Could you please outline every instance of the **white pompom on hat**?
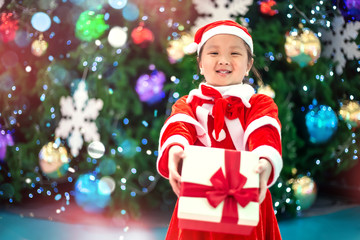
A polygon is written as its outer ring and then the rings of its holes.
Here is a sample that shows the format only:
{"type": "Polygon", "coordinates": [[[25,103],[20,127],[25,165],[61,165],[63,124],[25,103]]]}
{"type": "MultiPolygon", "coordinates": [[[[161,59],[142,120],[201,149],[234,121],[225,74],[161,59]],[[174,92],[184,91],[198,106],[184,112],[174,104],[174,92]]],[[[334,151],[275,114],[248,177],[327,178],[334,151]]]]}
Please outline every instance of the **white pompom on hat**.
{"type": "MultiPolygon", "coordinates": [[[[252,54],[253,52],[253,43],[252,38],[247,29],[241,25],[236,22],[229,20],[223,20],[219,21],[216,21],[206,25],[197,30],[194,37],[194,41],[196,45],[196,50],[198,55],[200,53],[199,52],[204,43],[212,37],[219,34],[228,34],[237,36],[244,40],[244,42],[250,47],[252,54]]],[[[192,46],[194,49],[195,45],[192,46]]]]}

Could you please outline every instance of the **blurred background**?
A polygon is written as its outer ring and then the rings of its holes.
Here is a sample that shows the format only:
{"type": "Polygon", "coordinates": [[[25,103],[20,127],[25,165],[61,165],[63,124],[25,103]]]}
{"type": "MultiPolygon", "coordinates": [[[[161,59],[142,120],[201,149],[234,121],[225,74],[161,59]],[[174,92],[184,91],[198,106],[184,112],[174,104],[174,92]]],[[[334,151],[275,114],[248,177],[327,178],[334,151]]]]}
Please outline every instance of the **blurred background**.
{"type": "Polygon", "coordinates": [[[71,0],[0,0],[0,208],[22,215],[73,222],[85,220],[70,212],[70,208],[81,216],[97,216],[125,229],[132,221],[140,223],[145,219],[167,223],[176,200],[167,180],[160,177],[156,170],[156,163],[159,132],[175,101],[197,86],[203,80],[197,69],[196,55],[188,47],[197,28],[215,20],[232,19],[247,27],[254,40],[255,66],[261,74],[262,80],[252,75],[247,80],[260,93],[270,95],[278,105],[282,131],[284,168],[278,181],[271,189],[275,212],[279,220],[299,218],[318,205],[322,211],[330,206],[359,204],[360,200],[359,130],[360,122],[360,51],[359,47],[360,15],[360,0],[278,0],[71,0]],[[33,209],[41,209],[35,216],[33,209]]]}

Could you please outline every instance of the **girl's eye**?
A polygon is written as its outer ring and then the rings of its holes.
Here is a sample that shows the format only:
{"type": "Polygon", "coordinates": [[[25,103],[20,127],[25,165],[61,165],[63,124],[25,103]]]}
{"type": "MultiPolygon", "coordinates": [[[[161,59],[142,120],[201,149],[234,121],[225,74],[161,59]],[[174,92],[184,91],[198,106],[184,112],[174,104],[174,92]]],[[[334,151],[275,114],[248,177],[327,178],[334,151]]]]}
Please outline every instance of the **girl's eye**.
{"type": "Polygon", "coordinates": [[[217,52],[211,52],[208,54],[213,55],[217,55],[219,53],[217,52]]]}
{"type": "Polygon", "coordinates": [[[231,55],[242,55],[238,52],[232,52],[231,55]]]}

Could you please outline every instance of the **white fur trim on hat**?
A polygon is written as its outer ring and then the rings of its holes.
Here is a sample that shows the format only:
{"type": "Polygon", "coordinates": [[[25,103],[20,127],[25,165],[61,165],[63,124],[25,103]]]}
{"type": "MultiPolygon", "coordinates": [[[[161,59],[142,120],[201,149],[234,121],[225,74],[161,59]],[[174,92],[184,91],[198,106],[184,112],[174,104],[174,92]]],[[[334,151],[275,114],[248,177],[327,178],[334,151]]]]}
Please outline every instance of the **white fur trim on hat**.
{"type": "Polygon", "coordinates": [[[197,44],[194,42],[193,42],[188,45],[184,47],[184,50],[185,54],[192,54],[196,52],[198,48],[198,44],[197,44]]]}
{"type": "Polygon", "coordinates": [[[199,52],[204,43],[212,37],[219,34],[228,34],[237,36],[244,40],[246,44],[248,44],[250,48],[252,53],[253,53],[253,44],[251,36],[248,35],[245,31],[238,27],[234,26],[221,25],[210,29],[203,33],[203,35],[201,39],[201,41],[198,45],[197,52],[199,55],[199,52]]]}

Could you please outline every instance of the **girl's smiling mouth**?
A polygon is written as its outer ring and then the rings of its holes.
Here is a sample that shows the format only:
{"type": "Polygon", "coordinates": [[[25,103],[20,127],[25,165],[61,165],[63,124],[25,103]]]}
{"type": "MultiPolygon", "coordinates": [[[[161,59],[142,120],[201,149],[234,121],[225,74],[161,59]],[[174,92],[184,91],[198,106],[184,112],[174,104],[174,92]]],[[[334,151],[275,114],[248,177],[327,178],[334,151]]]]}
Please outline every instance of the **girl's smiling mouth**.
{"type": "Polygon", "coordinates": [[[227,70],[216,70],[217,73],[224,74],[229,74],[233,71],[227,70]]]}

